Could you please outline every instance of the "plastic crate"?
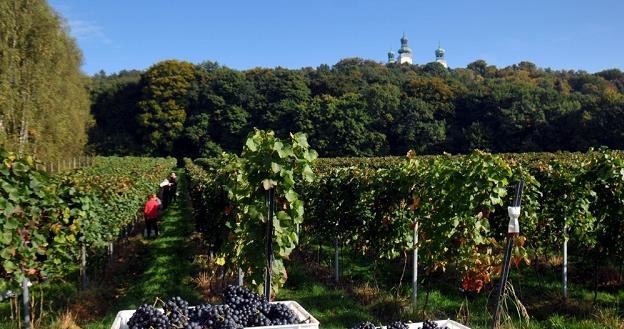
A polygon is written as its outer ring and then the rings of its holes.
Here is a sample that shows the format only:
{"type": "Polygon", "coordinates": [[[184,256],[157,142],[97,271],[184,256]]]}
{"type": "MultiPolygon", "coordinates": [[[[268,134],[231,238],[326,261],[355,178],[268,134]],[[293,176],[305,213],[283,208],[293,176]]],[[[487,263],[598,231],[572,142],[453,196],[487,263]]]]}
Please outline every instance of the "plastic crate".
{"type": "MultiPolygon", "coordinates": [[[[251,327],[254,329],[319,329],[319,322],[300,305],[294,301],[278,301],[273,303],[286,304],[297,316],[302,323],[298,324],[286,325],[273,326],[251,327]]],[[[116,317],[110,329],[128,329],[127,323],[136,310],[123,310],[118,312],[116,317]]]]}

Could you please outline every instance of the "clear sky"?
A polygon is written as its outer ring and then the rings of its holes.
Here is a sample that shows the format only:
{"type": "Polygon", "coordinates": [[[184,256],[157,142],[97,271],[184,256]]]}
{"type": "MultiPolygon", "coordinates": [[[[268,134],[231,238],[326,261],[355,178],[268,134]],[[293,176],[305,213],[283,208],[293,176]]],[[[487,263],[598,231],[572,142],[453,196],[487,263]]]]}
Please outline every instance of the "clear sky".
{"type": "Polygon", "coordinates": [[[65,18],[84,55],[83,70],[90,75],[101,70],[112,73],[125,69],[145,69],[162,60],[175,59],[198,63],[209,60],[240,70],[256,67],[285,67],[289,68],[316,67],[321,64],[331,65],[344,58],[357,57],[386,62],[388,49],[398,50],[403,32],[408,36],[415,63],[421,64],[432,61],[439,42],[445,50],[450,67],[463,67],[478,58],[502,68],[526,60],[544,68],[598,71],[609,68],[624,69],[624,0],[457,0],[453,1],[397,0],[240,0],[222,1],[180,0],[176,1],[156,0],[49,0],[50,5],[65,18]]]}

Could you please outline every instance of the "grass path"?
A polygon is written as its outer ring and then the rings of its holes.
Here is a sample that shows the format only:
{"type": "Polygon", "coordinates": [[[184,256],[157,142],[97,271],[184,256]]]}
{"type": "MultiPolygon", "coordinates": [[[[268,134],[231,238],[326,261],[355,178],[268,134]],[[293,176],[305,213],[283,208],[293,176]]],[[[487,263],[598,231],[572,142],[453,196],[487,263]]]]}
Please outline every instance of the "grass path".
{"type": "Polygon", "coordinates": [[[126,270],[115,277],[114,281],[118,288],[117,299],[112,301],[108,311],[105,316],[82,327],[87,329],[109,328],[112,323],[117,312],[126,309],[135,309],[142,303],[152,303],[158,298],[165,299],[175,296],[180,296],[192,303],[200,301],[200,294],[194,289],[194,285],[191,280],[195,270],[193,265],[194,247],[190,237],[194,229],[192,217],[192,210],[189,203],[183,174],[180,174],[178,190],[180,194],[179,199],[165,210],[161,223],[159,237],[154,239],[146,239],[138,236],[140,246],[137,249],[137,256],[127,259],[126,270]]]}
{"type": "Polygon", "coordinates": [[[296,301],[301,305],[321,323],[320,328],[338,328],[340,329],[349,328],[362,321],[371,321],[376,322],[374,316],[369,312],[365,306],[343,289],[336,287],[330,287],[319,280],[306,269],[304,264],[290,264],[292,265],[289,269],[289,277],[285,287],[279,290],[277,299],[282,300],[292,300],[296,301]]]}

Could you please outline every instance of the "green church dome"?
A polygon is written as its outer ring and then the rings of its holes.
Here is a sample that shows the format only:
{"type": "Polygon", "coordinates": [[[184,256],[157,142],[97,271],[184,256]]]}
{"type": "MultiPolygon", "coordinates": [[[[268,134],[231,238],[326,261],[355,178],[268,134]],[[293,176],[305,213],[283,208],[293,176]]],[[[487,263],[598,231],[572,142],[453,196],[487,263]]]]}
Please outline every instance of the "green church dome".
{"type": "Polygon", "coordinates": [[[412,52],[411,48],[409,48],[408,44],[408,40],[406,35],[404,33],[401,39],[401,47],[398,51],[399,54],[406,53],[410,53],[412,52]]]}
{"type": "Polygon", "coordinates": [[[443,48],[439,47],[438,47],[435,52],[436,57],[444,57],[445,54],[445,50],[443,48]]]}

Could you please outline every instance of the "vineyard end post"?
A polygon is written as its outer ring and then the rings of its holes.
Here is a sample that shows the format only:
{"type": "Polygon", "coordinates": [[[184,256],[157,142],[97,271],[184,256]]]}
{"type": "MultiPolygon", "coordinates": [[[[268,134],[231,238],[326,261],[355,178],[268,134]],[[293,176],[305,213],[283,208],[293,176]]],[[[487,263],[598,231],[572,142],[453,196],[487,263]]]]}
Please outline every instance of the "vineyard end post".
{"type": "Polygon", "coordinates": [[[520,215],[521,198],[524,182],[522,179],[516,186],[514,199],[511,207],[508,207],[509,224],[508,227],[507,244],[504,255],[502,272],[496,298],[496,303],[493,317],[490,329],[495,329],[497,326],[500,314],[500,304],[505,288],[509,273],[509,270],[514,239],[519,233],[520,229],[518,219],[520,215]]]}

